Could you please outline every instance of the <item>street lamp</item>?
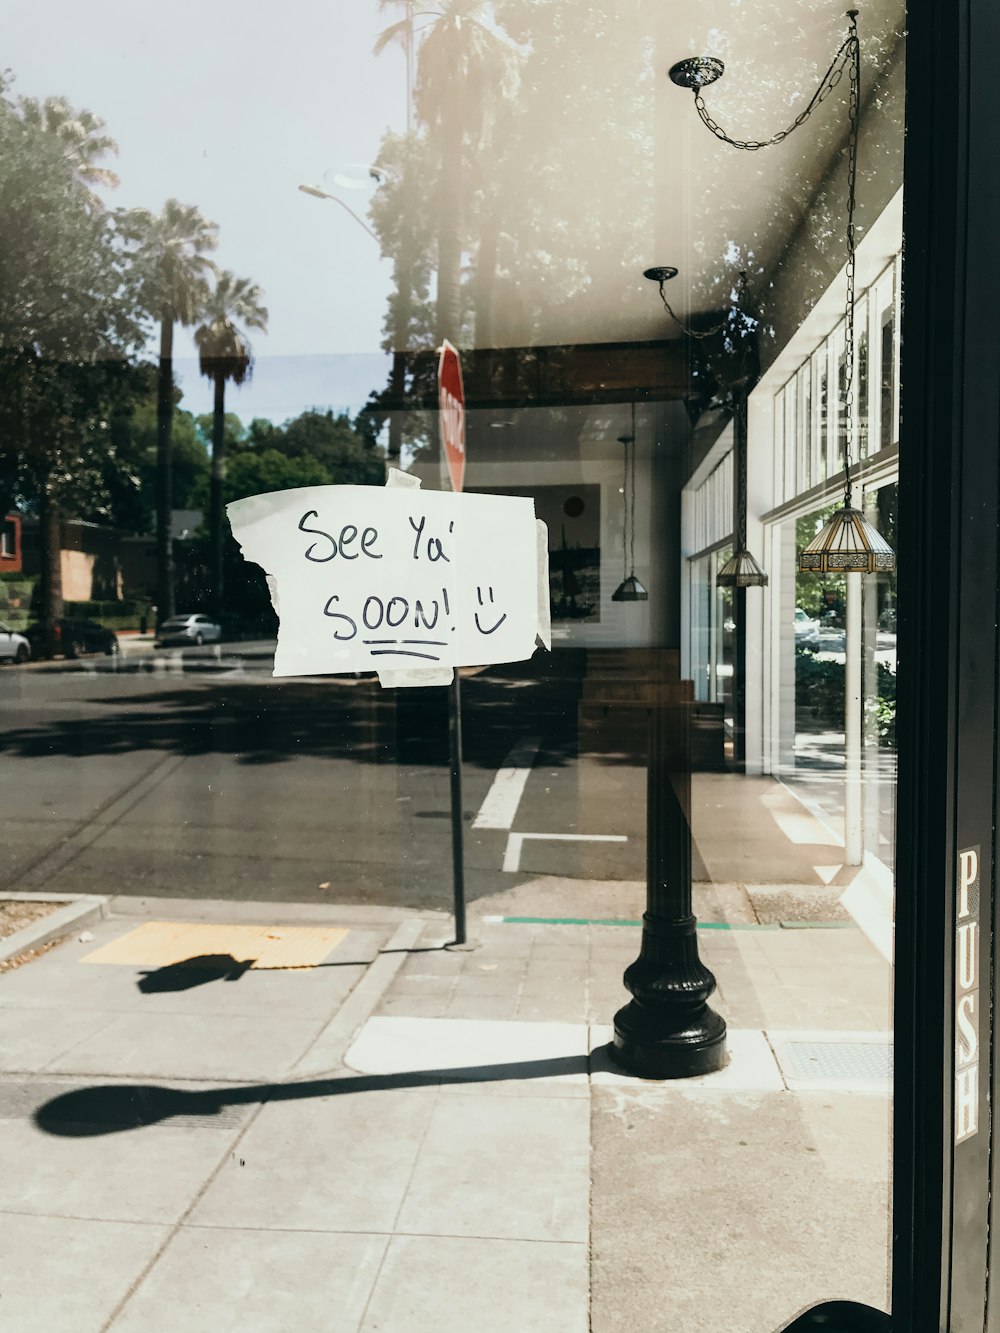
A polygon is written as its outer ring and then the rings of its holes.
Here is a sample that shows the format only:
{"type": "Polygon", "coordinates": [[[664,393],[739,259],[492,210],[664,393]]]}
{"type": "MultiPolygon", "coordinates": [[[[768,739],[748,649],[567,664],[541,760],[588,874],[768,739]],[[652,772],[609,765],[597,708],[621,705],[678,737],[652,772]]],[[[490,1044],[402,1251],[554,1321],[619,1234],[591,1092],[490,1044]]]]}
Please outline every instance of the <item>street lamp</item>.
{"type": "MultiPolygon", "coordinates": [[[[403,396],[405,385],[406,354],[405,343],[408,317],[402,309],[397,309],[397,337],[393,355],[390,384],[392,399],[397,408],[390,413],[389,428],[388,461],[390,465],[399,465],[401,450],[401,414],[397,407],[403,396]]],[[[381,240],[367,223],[340,197],[312,184],[299,184],[298,189],[305,195],[338,203],[381,248],[381,240]]],[[[381,178],[378,172],[369,167],[368,173],[370,180],[380,184],[381,178]]],[[[355,184],[347,185],[347,179],[356,180],[344,174],[341,178],[347,188],[356,188],[355,184]]]]}
{"type": "Polygon", "coordinates": [[[332,201],[337,203],[381,246],[378,236],[358,214],[342,199],[314,185],[300,184],[297,188],[305,194],[318,198],[332,201]]]}

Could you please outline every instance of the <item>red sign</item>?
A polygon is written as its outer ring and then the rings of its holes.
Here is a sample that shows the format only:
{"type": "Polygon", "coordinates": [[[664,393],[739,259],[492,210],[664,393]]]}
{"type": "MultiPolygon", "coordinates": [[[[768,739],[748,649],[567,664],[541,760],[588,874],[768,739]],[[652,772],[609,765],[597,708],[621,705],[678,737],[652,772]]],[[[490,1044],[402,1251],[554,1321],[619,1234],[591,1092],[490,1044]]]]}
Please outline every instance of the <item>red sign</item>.
{"type": "Polygon", "coordinates": [[[453,491],[462,492],[466,456],[465,427],[465,402],[461,366],[458,351],[445,339],[440,350],[438,373],[439,409],[440,428],[453,491]]]}

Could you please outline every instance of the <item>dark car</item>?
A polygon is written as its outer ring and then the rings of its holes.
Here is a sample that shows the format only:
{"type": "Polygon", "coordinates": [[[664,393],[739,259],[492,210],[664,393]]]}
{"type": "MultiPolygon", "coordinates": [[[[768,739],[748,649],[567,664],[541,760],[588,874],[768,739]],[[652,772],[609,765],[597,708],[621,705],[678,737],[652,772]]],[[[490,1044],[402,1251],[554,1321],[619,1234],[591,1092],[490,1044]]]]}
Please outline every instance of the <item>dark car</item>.
{"type": "MultiPolygon", "coordinates": [[[[116,634],[93,620],[67,617],[55,622],[55,652],[69,658],[76,658],[88,653],[117,654],[119,647],[116,634]]],[[[45,627],[39,623],[25,629],[25,634],[31,644],[34,655],[39,655],[44,647],[45,627]]]]}

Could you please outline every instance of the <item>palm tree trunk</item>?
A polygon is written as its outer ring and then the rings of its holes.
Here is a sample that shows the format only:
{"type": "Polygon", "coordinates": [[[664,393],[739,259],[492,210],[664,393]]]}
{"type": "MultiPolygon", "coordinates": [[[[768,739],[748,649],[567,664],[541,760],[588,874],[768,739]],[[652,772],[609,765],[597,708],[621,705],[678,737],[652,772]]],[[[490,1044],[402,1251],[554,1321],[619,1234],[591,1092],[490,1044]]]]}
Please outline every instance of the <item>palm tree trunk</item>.
{"type": "Polygon", "coordinates": [[[448,115],[443,127],[437,279],[436,334],[439,344],[445,337],[458,346],[460,335],[461,225],[462,179],[461,165],[462,127],[457,115],[453,112],[448,115]]]}
{"type": "Polygon", "coordinates": [[[161,322],[160,351],[157,390],[157,472],[156,501],[157,523],[156,539],[157,555],[157,625],[174,613],[174,574],[171,530],[172,526],[172,427],[174,384],[172,366],[173,320],[165,317],[161,322]]]}
{"type": "Polygon", "coordinates": [[[392,466],[399,466],[403,430],[407,356],[412,306],[412,245],[404,236],[395,266],[396,293],[392,365],[390,375],[391,404],[389,422],[388,463],[392,466]]]}
{"type": "MultiPolygon", "coordinates": [[[[403,217],[394,265],[394,277],[396,289],[393,335],[393,356],[389,382],[391,400],[387,462],[391,466],[399,466],[403,433],[407,357],[413,301],[413,270],[416,249],[413,226],[408,225],[408,214],[412,215],[414,201],[410,193],[411,172],[408,151],[403,161],[399,195],[403,217]]],[[[412,5],[408,5],[409,32],[408,40],[412,45],[412,5]]],[[[413,99],[408,65],[408,135],[409,131],[409,102],[413,99]]],[[[408,62],[412,56],[412,50],[407,46],[408,62]]]]}
{"type": "Polygon", "coordinates": [[[50,657],[57,648],[57,622],[63,617],[64,609],[61,558],[61,511],[52,494],[51,483],[46,476],[40,489],[39,500],[39,532],[41,549],[40,576],[41,619],[43,627],[43,654],[50,657]]]}
{"type": "Polygon", "coordinates": [[[214,397],[209,509],[210,559],[210,572],[213,609],[217,617],[222,615],[224,600],[224,557],[223,496],[225,473],[225,375],[217,371],[214,381],[214,397]]]}
{"type": "Polygon", "coordinates": [[[484,210],[477,264],[477,294],[475,324],[475,345],[480,348],[493,346],[494,336],[493,319],[500,226],[499,213],[499,201],[492,199],[484,210]]]}

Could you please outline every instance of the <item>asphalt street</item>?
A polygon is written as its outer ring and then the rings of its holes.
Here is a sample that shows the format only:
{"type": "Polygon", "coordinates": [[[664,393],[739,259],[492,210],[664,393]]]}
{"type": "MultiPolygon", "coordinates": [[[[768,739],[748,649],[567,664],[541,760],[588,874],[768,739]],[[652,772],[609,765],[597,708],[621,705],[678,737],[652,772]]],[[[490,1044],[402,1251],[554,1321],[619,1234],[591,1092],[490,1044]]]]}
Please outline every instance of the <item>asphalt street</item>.
{"type": "MultiPolygon", "coordinates": [[[[449,910],[452,890],[447,691],[439,689],[384,691],[373,678],[334,677],[274,681],[270,675],[270,644],[159,651],[128,644],[119,658],[5,668],[0,674],[0,708],[5,798],[0,823],[0,887],[152,896],[305,902],[348,902],[449,910]]],[[[469,902],[545,876],[634,881],[644,876],[645,763],[625,741],[579,746],[577,663],[570,655],[481,672],[463,680],[465,866],[469,902]]]]}

